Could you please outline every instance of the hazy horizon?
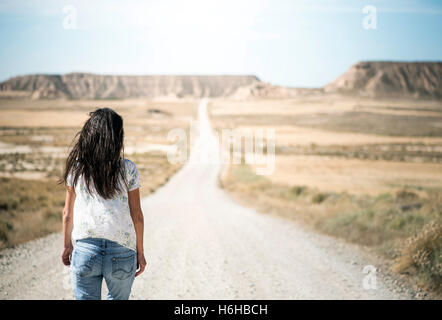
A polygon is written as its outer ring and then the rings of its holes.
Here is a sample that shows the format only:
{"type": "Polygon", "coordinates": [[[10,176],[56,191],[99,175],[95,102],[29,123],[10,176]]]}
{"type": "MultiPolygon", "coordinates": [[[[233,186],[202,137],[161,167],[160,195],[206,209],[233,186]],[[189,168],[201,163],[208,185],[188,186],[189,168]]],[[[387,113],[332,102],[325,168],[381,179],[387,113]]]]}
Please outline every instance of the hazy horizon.
{"type": "Polygon", "coordinates": [[[435,1],[344,1],[335,1],[333,5],[324,0],[276,1],[261,0],[225,1],[221,3],[195,0],[183,2],[172,0],[157,2],[79,1],[20,1],[3,1],[0,5],[0,35],[2,39],[0,54],[0,82],[15,76],[31,74],[62,74],[76,72],[117,75],[254,75],[263,81],[283,86],[312,88],[321,87],[334,80],[352,65],[360,61],[437,62],[442,60],[442,43],[437,40],[442,30],[442,3],[435,1]],[[376,29],[366,29],[362,26],[365,15],[362,9],[368,5],[376,7],[376,29]],[[74,25],[72,29],[66,28],[66,21],[74,25]],[[74,11],[75,23],[70,20],[74,11]]]}

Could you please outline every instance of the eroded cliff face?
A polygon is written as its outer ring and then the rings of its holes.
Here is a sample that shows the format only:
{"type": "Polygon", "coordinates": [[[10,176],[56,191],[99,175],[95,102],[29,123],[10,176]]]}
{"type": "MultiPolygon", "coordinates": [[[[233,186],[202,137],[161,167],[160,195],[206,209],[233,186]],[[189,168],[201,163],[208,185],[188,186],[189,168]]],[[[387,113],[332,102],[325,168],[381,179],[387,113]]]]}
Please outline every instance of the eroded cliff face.
{"type": "Polygon", "coordinates": [[[249,85],[260,81],[256,76],[248,75],[185,76],[162,75],[142,76],[101,75],[82,73],[72,73],[63,75],[26,75],[12,78],[0,84],[0,89],[5,92],[17,91],[26,93],[33,98],[41,99],[62,98],[85,99],[113,99],[136,98],[169,97],[213,97],[228,96],[235,92],[239,87],[249,85]]]}
{"type": "Polygon", "coordinates": [[[327,93],[337,93],[378,98],[387,97],[442,99],[442,62],[359,62],[335,80],[323,88],[312,89],[294,88],[273,85],[269,83],[260,81],[255,75],[163,75],[139,76],[103,75],[84,73],[73,73],[62,75],[29,75],[14,77],[0,84],[0,96],[7,97],[46,99],[66,98],[75,99],[114,99],[137,98],[153,98],[162,97],[173,98],[230,97],[237,99],[283,99],[303,95],[327,93]]]}
{"type": "Polygon", "coordinates": [[[408,97],[438,99],[442,98],[442,62],[359,62],[351,67],[348,71],[343,74],[334,81],[324,87],[324,92],[334,92],[361,95],[373,97],[408,97]]]}

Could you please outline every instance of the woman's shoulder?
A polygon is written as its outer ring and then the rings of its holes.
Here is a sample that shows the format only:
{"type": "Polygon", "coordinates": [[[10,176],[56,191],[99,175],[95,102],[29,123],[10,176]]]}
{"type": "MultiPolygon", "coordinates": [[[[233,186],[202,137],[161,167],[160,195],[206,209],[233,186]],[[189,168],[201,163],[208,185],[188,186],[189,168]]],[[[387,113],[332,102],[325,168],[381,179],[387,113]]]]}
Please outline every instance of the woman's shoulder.
{"type": "Polygon", "coordinates": [[[125,165],[127,178],[129,182],[129,191],[131,191],[137,188],[141,188],[140,180],[140,176],[137,168],[134,162],[126,158],[124,158],[125,165]]]}
{"type": "Polygon", "coordinates": [[[130,169],[135,168],[136,168],[136,164],[131,160],[127,158],[123,158],[124,163],[126,168],[130,169]]]}

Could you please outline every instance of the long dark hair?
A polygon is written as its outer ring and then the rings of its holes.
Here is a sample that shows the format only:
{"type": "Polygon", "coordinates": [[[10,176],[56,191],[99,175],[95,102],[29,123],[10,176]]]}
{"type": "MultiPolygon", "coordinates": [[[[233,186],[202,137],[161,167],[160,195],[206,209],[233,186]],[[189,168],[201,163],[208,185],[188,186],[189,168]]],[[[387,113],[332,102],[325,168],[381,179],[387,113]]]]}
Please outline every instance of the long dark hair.
{"type": "Polygon", "coordinates": [[[111,199],[118,193],[123,191],[119,178],[121,176],[127,189],[126,175],[124,174],[124,137],[123,118],[110,108],[101,108],[89,113],[90,117],[85,123],[83,127],[75,136],[72,143],[75,143],[66,160],[63,176],[58,183],[66,183],[70,173],[73,185],[75,186],[80,176],[83,176],[87,190],[92,196],[91,187],[92,183],[98,195],[105,199],[111,199]],[[75,141],[79,135],[78,141],[75,141]],[[123,155],[121,156],[121,151],[123,151],[123,155]]]}

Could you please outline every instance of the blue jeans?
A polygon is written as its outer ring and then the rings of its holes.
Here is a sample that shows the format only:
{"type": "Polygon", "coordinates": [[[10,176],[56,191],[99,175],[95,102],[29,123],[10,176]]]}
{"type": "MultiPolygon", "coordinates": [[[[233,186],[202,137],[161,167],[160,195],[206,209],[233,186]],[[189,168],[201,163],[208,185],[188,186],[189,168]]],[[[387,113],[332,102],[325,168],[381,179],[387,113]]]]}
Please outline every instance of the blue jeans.
{"type": "Polygon", "coordinates": [[[105,279],[108,290],[107,300],[126,300],[129,298],[137,267],[137,256],[136,252],[117,243],[106,239],[96,238],[77,239],[72,253],[70,270],[74,291],[75,300],[100,300],[103,278],[105,279]]]}

